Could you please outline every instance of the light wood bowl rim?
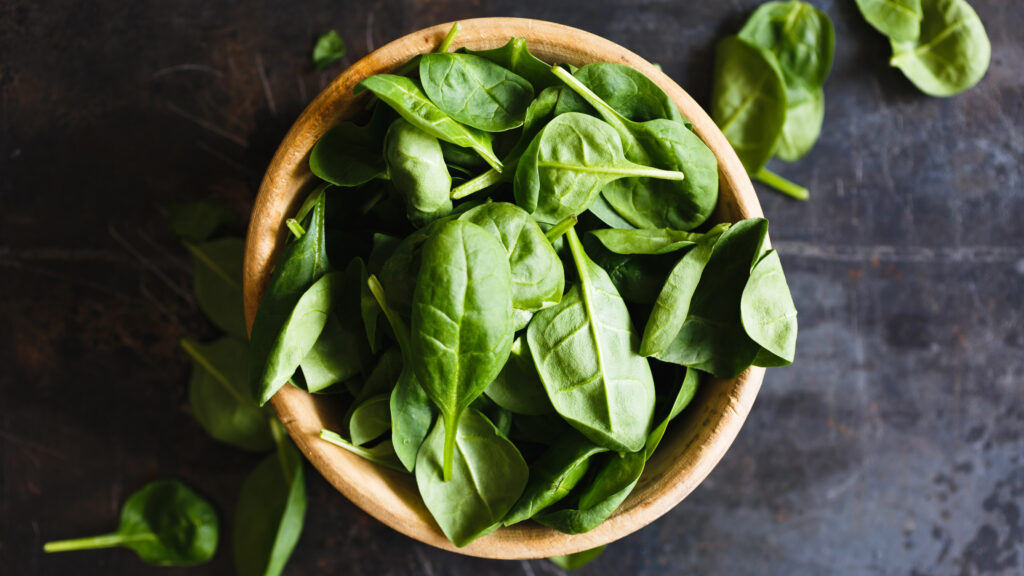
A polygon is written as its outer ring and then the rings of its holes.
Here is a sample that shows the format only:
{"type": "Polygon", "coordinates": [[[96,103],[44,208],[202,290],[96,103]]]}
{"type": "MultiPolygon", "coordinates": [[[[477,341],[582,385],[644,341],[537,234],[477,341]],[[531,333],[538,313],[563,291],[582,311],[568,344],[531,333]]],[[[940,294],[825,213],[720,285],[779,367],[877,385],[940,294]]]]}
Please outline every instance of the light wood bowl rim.
{"type": "MultiPolygon", "coordinates": [[[[648,467],[633,493],[612,517],[587,534],[569,535],[529,522],[501,529],[462,548],[455,548],[440,531],[419,499],[413,482],[321,440],[318,435],[323,422],[314,396],[287,385],[271,401],[281,420],[300,450],[331,484],[355,504],[385,524],[410,537],[436,547],[472,556],[505,559],[541,558],[572,553],[609,543],[640,529],[672,509],[704,480],[733,443],[760,389],[765,369],[754,367],[732,381],[714,381],[702,387],[699,397],[670,430],[648,467]]],[[[251,217],[244,266],[244,293],[246,320],[250,328],[286,230],[283,224],[313,180],[308,168],[308,152],[321,134],[355,109],[359,99],[352,96],[352,88],[362,77],[391,71],[415,54],[433,50],[451,27],[449,22],[416,31],[377,49],[340,74],[304,111],[283,139],[265,174],[251,217]]],[[[721,195],[715,218],[734,220],[763,215],[753,187],[736,154],[706,112],[691,97],[660,70],[632,52],[608,40],[585,31],[545,21],[516,18],[481,18],[460,21],[462,28],[452,48],[488,49],[503,45],[512,35],[526,38],[532,52],[547,61],[579,65],[596,61],[619,62],[635,67],[660,85],[693,123],[695,132],[707,143],[719,160],[721,195]]]]}

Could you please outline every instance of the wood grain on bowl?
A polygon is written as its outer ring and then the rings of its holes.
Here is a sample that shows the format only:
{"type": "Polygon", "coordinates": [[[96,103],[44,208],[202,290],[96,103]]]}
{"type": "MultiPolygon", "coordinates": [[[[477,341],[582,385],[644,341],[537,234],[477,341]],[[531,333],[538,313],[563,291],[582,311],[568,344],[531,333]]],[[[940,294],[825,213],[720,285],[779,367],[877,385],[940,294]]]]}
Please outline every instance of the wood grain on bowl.
{"type": "MultiPolygon", "coordinates": [[[[330,397],[316,397],[286,385],[272,400],[281,420],[301,450],[326,479],[356,505],[394,529],[427,544],[473,556],[508,559],[536,558],[567,554],[602,545],[632,533],[666,513],[700,484],[729,448],[747,416],[760,387],[765,369],[753,367],[735,380],[710,380],[699,392],[697,398],[669,430],[632,494],[612,517],[589,533],[569,536],[531,522],[501,529],[462,548],[455,548],[440,531],[420,499],[413,477],[382,468],[319,439],[321,428],[338,428],[330,397]]],[[[351,89],[366,76],[392,71],[414,55],[435,49],[452,24],[447,23],[420,30],[381,47],[342,73],[312,102],[285,136],[264,177],[250,221],[244,272],[245,317],[250,328],[285,234],[284,220],[296,209],[314,179],[308,168],[309,150],[328,129],[364,109],[367,95],[354,96],[351,89]]],[[[657,68],[630,51],[593,34],[549,22],[512,18],[484,18],[461,21],[462,28],[453,46],[481,50],[499,47],[515,36],[526,38],[531,51],[546,62],[579,65],[601,61],[627,64],[646,74],[669,95],[718,159],[720,175],[720,201],[712,220],[721,221],[763,216],[750,181],[737,156],[706,112],[681,88],[657,68]]]]}

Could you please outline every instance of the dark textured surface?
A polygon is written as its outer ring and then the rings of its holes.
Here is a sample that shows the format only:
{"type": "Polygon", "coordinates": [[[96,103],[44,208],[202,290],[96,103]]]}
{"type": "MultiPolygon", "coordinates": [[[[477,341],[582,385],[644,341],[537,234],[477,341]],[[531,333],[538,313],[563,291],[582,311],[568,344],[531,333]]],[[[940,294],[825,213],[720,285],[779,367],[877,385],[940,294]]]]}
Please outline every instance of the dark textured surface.
{"type": "MultiPolygon", "coordinates": [[[[125,550],[42,556],[43,541],[111,530],[121,501],[145,482],[167,474],[184,478],[217,501],[227,525],[242,478],[259,460],[211,442],[190,416],[185,394],[188,367],[178,339],[212,334],[190,296],[189,260],[165,230],[165,207],[170,200],[213,196],[248,210],[268,159],[290,123],[331,76],[372,48],[414,29],[454,18],[506,15],[547,19],[591,30],[656,61],[698,100],[707,103],[713,44],[721,35],[737,30],[756,2],[605,1],[291,2],[99,1],[87,2],[3,2],[0,6],[0,394],[0,574],[230,574],[230,546],[223,545],[212,565],[190,569],[150,569],[125,550]],[[308,58],[316,34],[333,26],[349,42],[347,60],[322,73],[314,72],[308,58]]],[[[993,43],[992,65],[980,86],[954,99],[926,98],[886,64],[888,48],[845,0],[817,2],[836,22],[837,48],[822,139],[807,159],[779,170],[812,188],[812,201],[802,205],[765,191],[760,194],[800,312],[801,332],[796,366],[769,371],[761,395],[736,444],[708,480],[672,513],[614,546],[584,574],[1024,574],[1024,184],[1024,4],[1002,0],[974,1],[993,43]]],[[[309,520],[287,574],[557,574],[547,562],[491,562],[437,551],[398,535],[357,510],[311,470],[309,520]]]]}

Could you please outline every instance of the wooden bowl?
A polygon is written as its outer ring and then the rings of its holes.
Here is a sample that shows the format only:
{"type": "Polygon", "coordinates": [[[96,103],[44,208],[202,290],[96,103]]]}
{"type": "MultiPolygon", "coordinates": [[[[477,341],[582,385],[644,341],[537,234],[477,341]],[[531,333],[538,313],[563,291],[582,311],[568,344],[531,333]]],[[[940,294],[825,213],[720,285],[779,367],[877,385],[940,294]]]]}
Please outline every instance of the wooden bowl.
{"type": "MultiPolygon", "coordinates": [[[[360,508],[394,529],[427,544],[468,555],[504,559],[536,558],[567,554],[599,546],[624,537],[665,514],[698,486],[717,464],[736,437],[760,388],[765,369],[752,368],[734,380],[719,380],[703,385],[691,406],[674,422],[636,487],[616,513],[590,533],[570,536],[531,522],[505,528],[458,549],[446,539],[422,503],[413,477],[384,469],[318,438],[321,428],[340,429],[341,415],[332,410],[332,398],[312,395],[288,385],[280,390],[271,402],[298,447],[331,484],[360,508]]],[[[366,95],[352,96],[354,85],[368,76],[392,71],[414,55],[435,50],[451,25],[441,24],[402,37],[369,54],[338,76],[306,109],[287,134],[269,165],[256,200],[249,228],[244,269],[245,317],[250,328],[286,232],[285,219],[294,212],[315,180],[308,167],[308,155],[315,142],[333,125],[360,112],[366,95]]],[[[718,159],[720,172],[720,198],[714,219],[734,221],[763,215],[753,187],[735,153],[706,112],[664,73],[632,52],[601,37],[574,28],[543,21],[513,18],[485,18],[465,20],[452,48],[465,47],[477,50],[499,47],[515,36],[526,38],[531,51],[546,62],[580,65],[601,61],[623,63],[637,68],[657,83],[669,95],[718,159]]]]}

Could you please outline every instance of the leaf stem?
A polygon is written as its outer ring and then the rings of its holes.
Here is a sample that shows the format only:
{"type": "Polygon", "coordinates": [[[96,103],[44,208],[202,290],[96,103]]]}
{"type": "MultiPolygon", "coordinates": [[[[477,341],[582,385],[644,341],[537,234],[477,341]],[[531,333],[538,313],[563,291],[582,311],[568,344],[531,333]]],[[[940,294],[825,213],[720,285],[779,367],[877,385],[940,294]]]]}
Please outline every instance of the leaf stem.
{"type": "Polygon", "coordinates": [[[286,225],[296,239],[301,238],[306,232],[306,231],[297,220],[290,218],[286,220],[286,225]]]}
{"type": "Polygon", "coordinates": [[[452,477],[454,451],[457,438],[458,426],[462,414],[453,414],[449,417],[444,415],[445,434],[443,455],[442,478],[444,482],[450,481],[452,477]]]}
{"type": "Polygon", "coordinates": [[[460,199],[499,183],[502,179],[502,174],[492,168],[485,172],[459,185],[451,191],[451,198],[455,200],[460,199]]]}
{"type": "Polygon", "coordinates": [[[785,178],[763,167],[753,174],[753,178],[775,189],[784,194],[797,200],[804,201],[808,200],[809,196],[808,189],[785,178]]]}
{"type": "Polygon", "coordinates": [[[239,402],[239,404],[246,405],[252,403],[251,399],[245,397],[234,388],[225,374],[215,368],[211,362],[204,356],[190,339],[185,338],[179,341],[181,348],[187,353],[189,357],[210,374],[216,381],[222,385],[225,390],[239,402]]]}
{"type": "Polygon", "coordinates": [[[552,243],[566,233],[576,225],[578,221],[577,215],[573,214],[562,220],[556,224],[545,233],[547,240],[552,243]]]}
{"type": "Polygon", "coordinates": [[[329,182],[323,182],[314,189],[303,202],[296,214],[294,218],[297,222],[301,222],[305,220],[308,215],[312,210],[318,200],[331,185],[329,182]]]}
{"type": "Polygon", "coordinates": [[[404,322],[392,308],[388,305],[383,287],[375,275],[370,275],[367,280],[368,287],[371,293],[384,313],[394,333],[404,360],[409,352],[409,331],[404,322]]]}
{"type": "Polygon", "coordinates": [[[568,71],[559,66],[553,66],[551,70],[553,74],[561,80],[570,88],[596,109],[603,118],[607,121],[613,121],[621,123],[623,127],[630,121],[616,111],[594,92],[568,71]]]}
{"type": "Polygon", "coordinates": [[[319,434],[320,438],[336,446],[340,447],[361,457],[369,461],[400,472],[407,472],[406,468],[382,458],[372,450],[354,445],[335,432],[326,429],[322,429],[319,434]]]}
{"type": "Polygon", "coordinates": [[[436,52],[439,53],[444,53],[448,52],[456,36],[461,28],[460,22],[455,22],[439,46],[436,52]]]}
{"type": "Polygon", "coordinates": [[[142,534],[127,535],[115,532],[113,533],[89,537],[49,542],[44,545],[44,552],[49,553],[91,549],[109,548],[121,545],[128,542],[140,541],[154,539],[154,535],[150,533],[142,534]]]}

